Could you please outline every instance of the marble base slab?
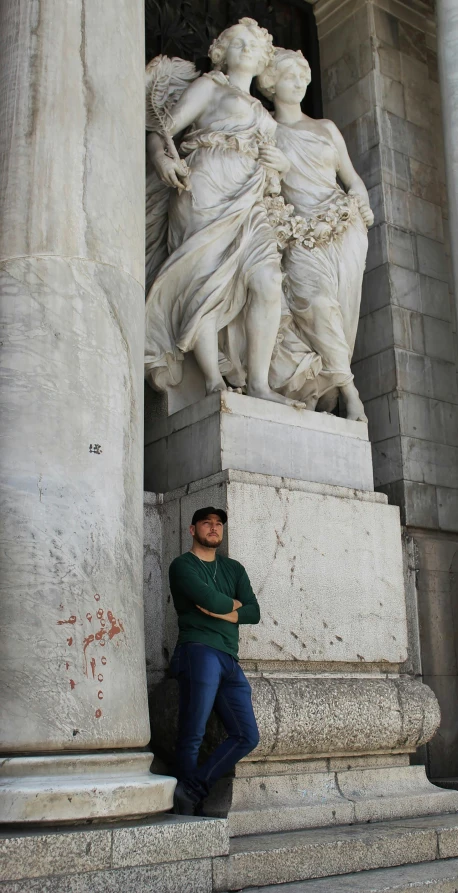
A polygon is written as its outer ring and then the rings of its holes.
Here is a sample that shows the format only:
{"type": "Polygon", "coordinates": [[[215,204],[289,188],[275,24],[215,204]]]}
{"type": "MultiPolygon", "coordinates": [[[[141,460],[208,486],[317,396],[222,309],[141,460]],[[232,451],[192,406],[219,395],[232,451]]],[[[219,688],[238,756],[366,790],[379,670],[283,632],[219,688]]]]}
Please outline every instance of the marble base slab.
{"type": "Polygon", "coordinates": [[[41,822],[57,823],[132,817],[162,812],[171,808],[176,780],[171,777],[151,774],[149,770],[153,757],[151,752],[108,753],[4,758],[0,764],[0,823],[41,822]]]}
{"type": "Polygon", "coordinates": [[[164,493],[229,468],[237,470],[291,478],[369,491],[373,490],[373,478],[371,448],[365,423],[346,420],[329,414],[312,412],[229,392],[212,395],[165,418],[151,418],[145,426],[145,489],[164,493]]]}

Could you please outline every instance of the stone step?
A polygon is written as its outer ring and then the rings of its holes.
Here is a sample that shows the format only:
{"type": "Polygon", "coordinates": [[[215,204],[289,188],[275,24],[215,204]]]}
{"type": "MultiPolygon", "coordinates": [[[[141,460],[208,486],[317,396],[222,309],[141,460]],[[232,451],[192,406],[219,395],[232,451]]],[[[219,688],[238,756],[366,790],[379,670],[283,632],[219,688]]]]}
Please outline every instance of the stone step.
{"type": "Polygon", "coordinates": [[[384,868],[458,857],[458,815],[454,814],[377,823],[244,836],[231,839],[229,856],[215,857],[213,865],[215,891],[227,891],[281,884],[384,868]]]}
{"type": "Polygon", "coordinates": [[[449,859],[399,867],[365,871],[340,876],[336,876],[281,885],[245,888],[243,893],[455,893],[458,889],[458,859],[449,859]]]}

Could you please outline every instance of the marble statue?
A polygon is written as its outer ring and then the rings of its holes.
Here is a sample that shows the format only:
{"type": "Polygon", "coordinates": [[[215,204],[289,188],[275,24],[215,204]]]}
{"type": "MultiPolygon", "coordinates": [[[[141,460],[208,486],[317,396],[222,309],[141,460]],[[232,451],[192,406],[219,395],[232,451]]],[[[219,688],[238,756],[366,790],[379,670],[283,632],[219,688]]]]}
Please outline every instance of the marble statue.
{"type": "MultiPolygon", "coordinates": [[[[268,218],[264,195],[278,191],[278,179],[290,165],[275,143],[276,123],[260,101],[250,95],[250,83],[273,59],[272,37],[252,19],[244,18],[226,30],[213,43],[209,51],[214,71],[198,78],[190,63],[158,56],[147,68],[147,94],[149,104],[147,150],[149,160],[147,214],[147,274],[152,283],[146,302],[146,378],[156,390],[166,390],[181,382],[183,355],[192,350],[204,377],[207,394],[227,388],[226,382],[252,396],[290,404],[295,402],[269,385],[269,370],[282,316],[282,274],[276,236],[268,218]],[[172,138],[184,132],[179,157],[172,138]]],[[[321,365],[318,357],[296,339],[303,367],[321,365]]]]}
{"type": "Polygon", "coordinates": [[[260,91],[275,103],[276,141],[290,163],[283,176],[281,188],[290,216],[283,223],[285,246],[283,257],[286,297],[294,325],[306,349],[312,348],[321,358],[322,368],[318,374],[306,381],[299,390],[289,392],[308,404],[306,408],[333,409],[340,391],[349,419],[367,421],[350,367],[358,324],[362,283],[368,245],[367,228],[374,222],[367,190],[351,163],[343,137],[332,121],[313,119],[303,113],[300,104],[311,78],[310,67],[301,52],[276,48],[274,57],[257,79],[260,91]],[[337,184],[337,175],[345,189],[337,184]]]}
{"type": "Polygon", "coordinates": [[[146,377],[153,388],[162,392],[181,384],[184,355],[191,350],[203,375],[207,394],[233,387],[250,395],[313,410],[332,409],[341,393],[349,419],[367,420],[349,368],[356,334],[367,245],[366,227],[373,222],[367,191],[351,163],[342,137],[332,121],[315,121],[302,113],[300,103],[310,81],[310,69],[301,52],[273,48],[271,36],[253,20],[246,17],[220,34],[209,49],[214,71],[200,77],[191,63],[159,55],[148,65],[146,75],[147,123],[147,228],[146,377]],[[274,118],[248,90],[255,75],[262,92],[275,102],[274,118]],[[179,152],[173,139],[182,134],[179,152]],[[347,191],[337,185],[337,174],[347,191]]]}

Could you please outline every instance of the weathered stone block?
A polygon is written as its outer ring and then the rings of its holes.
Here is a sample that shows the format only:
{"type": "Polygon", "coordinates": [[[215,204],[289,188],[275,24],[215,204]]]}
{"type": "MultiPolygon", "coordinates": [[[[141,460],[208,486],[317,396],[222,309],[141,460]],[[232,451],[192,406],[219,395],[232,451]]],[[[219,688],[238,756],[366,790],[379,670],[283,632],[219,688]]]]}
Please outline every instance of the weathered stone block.
{"type": "MultiPolygon", "coordinates": [[[[415,865],[366,871],[327,878],[307,881],[306,888],[301,882],[290,886],[288,893],[455,893],[458,879],[458,860],[452,859],[447,861],[431,862],[415,865]]],[[[251,893],[278,893],[278,886],[268,886],[261,888],[252,888],[251,893]]]]}
{"type": "Polygon", "coordinates": [[[325,101],[330,101],[344,92],[367,74],[373,67],[373,63],[370,40],[366,40],[353,48],[338,59],[333,65],[322,71],[322,93],[325,101]]]}
{"type": "Polygon", "coordinates": [[[192,860],[200,860],[218,855],[223,855],[229,851],[229,831],[227,823],[221,819],[182,817],[169,815],[155,821],[149,821],[135,827],[113,829],[112,868],[125,868],[129,866],[146,865],[192,860]]]}
{"type": "Polygon", "coordinates": [[[426,62],[426,47],[425,32],[414,27],[405,21],[399,18],[398,25],[399,48],[402,53],[422,62],[426,62]]]}
{"type": "Polygon", "coordinates": [[[404,502],[404,520],[405,524],[413,527],[419,527],[434,528],[438,527],[437,491],[435,487],[430,485],[414,481],[403,480],[404,502]]]}
{"type": "Polygon", "coordinates": [[[404,475],[407,479],[432,484],[438,486],[458,488],[458,448],[415,438],[402,437],[402,458],[404,475]]]}
{"type": "Polygon", "coordinates": [[[454,631],[454,615],[452,601],[454,594],[451,590],[451,583],[450,574],[445,571],[428,571],[420,570],[418,581],[418,595],[419,617],[422,643],[423,661],[423,671],[427,676],[448,675],[458,675],[458,664],[455,650],[454,631]]]}
{"type": "Polygon", "coordinates": [[[423,319],[425,342],[425,352],[428,356],[435,357],[450,363],[455,362],[456,352],[456,336],[452,331],[450,323],[446,321],[425,315],[423,319]]]}
{"type": "Polygon", "coordinates": [[[240,889],[241,886],[267,885],[271,883],[288,883],[296,880],[342,874],[383,866],[397,865],[434,860],[436,850],[437,838],[434,830],[404,827],[398,823],[392,829],[389,823],[382,824],[369,828],[347,828],[300,831],[269,836],[265,835],[233,839],[230,857],[214,860],[214,876],[215,890],[220,891],[240,889]]]}
{"type": "Polygon", "coordinates": [[[374,24],[376,36],[382,41],[392,47],[399,48],[399,20],[394,16],[377,6],[374,6],[374,24]]]}
{"type": "Polygon", "coordinates": [[[418,312],[407,310],[400,307],[392,306],[393,338],[395,347],[404,349],[418,353],[425,353],[425,348],[424,333],[423,329],[424,325],[424,317],[418,312]]]}
{"type": "Polygon", "coordinates": [[[0,881],[8,880],[10,881],[50,875],[62,875],[85,871],[89,872],[111,867],[111,832],[107,830],[80,830],[74,831],[60,832],[45,831],[24,834],[20,832],[15,836],[3,832],[0,836],[0,881]]]}
{"type": "Polygon", "coordinates": [[[400,349],[395,350],[397,376],[397,385],[399,389],[438,399],[454,405],[458,402],[458,394],[454,364],[434,358],[427,357],[400,349]]]}
{"type": "Polygon", "coordinates": [[[363,359],[353,364],[352,369],[361,398],[365,401],[384,393],[388,393],[396,387],[396,377],[395,354],[393,349],[389,349],[363,359]]]}
{"type": "Polygon", "coordinates": [[[380,122],[380,136],[382,143],[397,151],[428,164],[434,166],[436,154],[434,147],[433,137],[430,130],[402,118],[386,110],[381,109],[379,118],[380,122]]]}
{"type": "Polygon", "coordinates": [[[73,874],[65,877],[43,877],[38,879],[4,884],[0,886],[2,893],[125,893],[130,890],[139,893],[194,893],[212,893],[212,864],[210,859],[196,860],[141,867],[73,874]]]}
{"type": "Polygon", "coordinates": [[[349,153],[352,158],[360,155],[379,144],[379,138],[377,118],[375,108],[371,110],[344,128],[342,132],[346,142],[349,153]]]}
{"type": "Polygon", "coordinates": [[[422,275],[420,278],[421,302],[422,312],[426,315],[448,321],[451,321],[451,297],[449,291],[448,283],[435,278],[422,275]]]}
{"type": "Polygon", "coordinates": [[[399,435],[382,441],[378,443],[373,443],[374,479],[376,488],[381,487],[387,484],[401,480],[403,477],[403,461],[401,451],[401,439],[399,435]]]}
{"type": "Polygon", "coordinates": [[[442,221],[442,210],[440,206],[432,203],[414,195],[410,194],[408,200],[410,223],[410,228],[414,231],[434,240],[441,241],[444,237],[442,221]]]}
{"type": "Polygon", "coordinates": [[[375,104],[375,80],[373,71],[369,71],[367,74],[334,99],[325,103],[325,114],[335,122],[340,129],[347,126],[372,110],[375,104]]]}
{"type": "Polygon", "coordinates": [[[370,356],[384,351],[393,346],[393,333],[392,308],[388,305],[371,313],[367,314],[360,319],[354,350],[353,361],[355,363],[370,356]]]}
{"type": "Polygon", "coordinates": [[[370,36],[368,9],[364,6],[351,15],[346,17],[338,29],[333,29],[321,37],[320,42],[320,59],[322,70],[326,70],[346,54],[350,53],[370,36]]]}
{"type": "Polygon", "coordinates": [[[365,410],[369,423],[369,434],[372,442],[379,441],[398,435],[400,431],[397,394],[389,393],[365,402],[365,410]]]}
{"type": "Polygon", "coordinates": [[[146,488],[156,492],[165,492],[229,468],[250,472],[289,477],[369,490],[373,487],[370,451],[366,425],[326,414],[309,412],[292,407],[227,392],[213,395],[156,423],[151,432],[146,431],[145,470],[146,488]]]}
{"type": "Polygon", "coordinates": [[[400,82],[380,73],[378,84],[380,92],[380,102],[382,107],[388,111],[400,117],[405,117],[405,112],[404,91],[403,86],[400,82]]]}
{"type": "Polygon", "coordinates": [[[443,244],[425,237],[421,235],[417,235],[418,267],[419,271],[427,276],[448,282],[448,268],[443,244]]]}
{"type": "Polygon", "coordinates": [[[412,193],[427,201],[431,202],[441,206],[441,192],[437,170],[435,166],[427,165],[415,158],[410,158],[409,161],[411,189],[412,193]]]}
{"type": "Polygon", "coordinates": [[[437,493],[438,515],[440,529],[446,531],[458,531],[458,491],[445,487],[437,487],[437,493]]]}
{"type": "MultiPolygon", "coordinates": [[[[229,553],[244,564],[260,600],[262,617],[260,625],[241,630],[241,658],[256,660],[275,660],[386,661],[397,662],[405,659],[405,623],[402,566],[397,508],[388,506],[256,484],[244,484],[233,481],[227,491],[229,553]],[[248,532],[240,520],[249,516],[251,520],[248,532]],[[368,611],[372,617],[370,629],[365,622],[368,611]],[[313,519],[313,524],[304,526],[304,519],[313,519]],[[374,579],[378,580],[377,588],[371,585],[374,579]],[[283,582],[279,599],[279,580],[283,582]],[[396,641],[391,632],[396,626],[396,641]]],[[[202,500],[200,493],[182,498],[182,512],[188,517],[202,500]]]]}
{"type": "Polygon", "coordinates": [[[398,81],[402,81],[401,72],[401,62],[399,50],[392,46],[381,41],[378,50],[378,56],[380,68],[380,72],[392,79],[398,81]]]}
{"type": "Polygon", "coordinates": [[[431,400],[429,398],[401,391],[398,398],[398,408],[401,434],[406,436],[444,443],[446,442],[442,405],[439,401],[431,400]]]}

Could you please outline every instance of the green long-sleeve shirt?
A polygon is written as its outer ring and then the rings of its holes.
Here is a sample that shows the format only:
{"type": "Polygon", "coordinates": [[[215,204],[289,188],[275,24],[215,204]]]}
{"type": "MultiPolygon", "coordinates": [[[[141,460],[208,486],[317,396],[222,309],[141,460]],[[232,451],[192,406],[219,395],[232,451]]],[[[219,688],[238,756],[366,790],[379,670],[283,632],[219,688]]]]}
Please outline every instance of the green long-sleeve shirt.
{"type": "Polygon", "coordinates": [[[243,566],[235,560],[219,555],[215,562],[203,562],[190,551],[173,560],[170,566],[169,573],[170,588],[178,618],[179,631],[178,644],[189,642],[199,642],[228,653],[238,659],[239,623],[257,624],[260,619],[259,605],[253,591],[247,574],[243,566]],[[232,612],[234,598],[243,604],[237,611],[239,620],[237,624],[218,618],[211,617],[197,609],[197,605],[215,613],[224,614],[232,612]]]}

